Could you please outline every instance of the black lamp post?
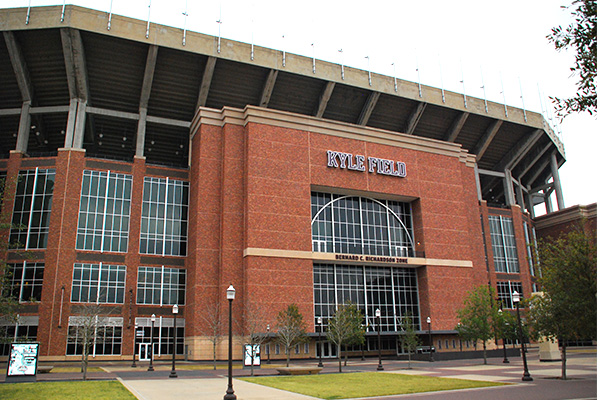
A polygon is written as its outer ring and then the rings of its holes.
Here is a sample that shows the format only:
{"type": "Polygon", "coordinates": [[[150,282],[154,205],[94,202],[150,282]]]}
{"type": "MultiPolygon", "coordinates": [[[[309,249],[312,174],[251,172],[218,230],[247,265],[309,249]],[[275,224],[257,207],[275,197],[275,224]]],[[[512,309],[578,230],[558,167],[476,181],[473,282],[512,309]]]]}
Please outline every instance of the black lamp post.
{"type": "Polygon", "coordinates": [[[151,333],[150,352],[150,363],[148,369],[148,371],[154,371],[153,362],[153,336],[154,326],[156,318],[155,314],[151,314],[151,333]]]}
{"type": "Polygon", "coordinates": [[[137,336],[138,324],[136,321],[135,326],[134,332],[133,347],[133,359],[131,367],[134,368],[136,367],[136,352],[137,336]]]}
{"type": "Polygon", "coordinates": [[[267,336],[269,339],[269,341],[266,348],[267,352],[268,360],[267,359],[267,364],[269,364],[271,363],[270,358],[270,340],[269,336],[270,332],[270,324],[268,324],[266,330],[267,328],[267,336]]]}
{"type": "Polygon", "coordinates": [[[432,362],[434,361],[433,356],[433,346],[431,330],[431,318],[428,316],[426,320],[428,325],[429,346],[429,361],[432,362]]]}
{"type": "Polygon", "coordinates": [[[176,347],[177,347],[176,340],[177,336],[176,335],[177,326],[176,325],[178,310],[178,305],[176,304],[174,305],[173,306],[172,311],[174,318],[173,335],[173,346],[172,365],[172,369],[169,378],[176,378],[178,377],[175,369],[175,365],[176,347]]]}
{"type": "MultiPolygon", "coordinates": [[[[365,346],[364,340],[363,343],[361,345],[361,361],[365,361],[364,344],[365,346]]],[[[365,325],[363,324],[361,324],[363,329],[363,337],[364,339],[364,334],[366,331],[365,325]]]]}
{"type": "Polygon", "coordinates": [[[520,294],[515,290],[512,295],[512,301],[516,304],[518,324],[519,330],[519,334],[521,345],[523,364],[524,371],[522,381],[531,381],[534,379],[530,375],[528,370],[525,349],[523,338],[523,334],[522,325],[520,317],[520,313],[519,309],[520,303],[520,294]]]}
{"type": "MultiPolygon", "coordinates": [[[[463,351],[462,344],[462,339],[459,334],[459,347],[461,352],[463,351]]],[[[458,321],[459,333],[460,331],[461,323],[459,322],[458,321]]]]}
{"type": "Polygon", "coordinates": [[[384,369],[383,364],[382,366],[381,349],[381,312],[379,308],[375,310],[375,316],[378,320],[378,353],[379,361],[377,369],[377,371],[383,371],[384,369]]]}
{"type": "Polygon", "coordinates": [[[503,352],[504,360],[503,358],[503,363],[509,363],[509,361],[507,358],[506,348],[505,344],[506,344],[505,334],[506,328],[504,328],[508,325],[506,322],[502,322],[504,321],[503,316],[503,312],[501,308],[498,311],[499,315],[501,318],[501,322],[503,323],[504,329],[502,332],[503,352]]]}
{"type": "Polygon", "coordinates": [[[319,324],[320,328],[319,332],[318,333],[318,339],[317,346],[316,348],[319,353],[319,360],[318,367],[322,368],[323,367],[322,358],[322,352],[321,333],[323,329],[323,324],[322,326],[323,321],[321,316],[320,315],[317,319],[317,323],[319,324]]]}
{"type": "Polygon", "coordinates": [[[234,392],[232,380],[232,303],[235,298],[235,290],[231,283],[226,292],[227,294],[227,299],[229,302],[229,338],[228,361],[228,386],[226,392],[224,396],[224,400],[234,400],[238,399],[234,392]]]}

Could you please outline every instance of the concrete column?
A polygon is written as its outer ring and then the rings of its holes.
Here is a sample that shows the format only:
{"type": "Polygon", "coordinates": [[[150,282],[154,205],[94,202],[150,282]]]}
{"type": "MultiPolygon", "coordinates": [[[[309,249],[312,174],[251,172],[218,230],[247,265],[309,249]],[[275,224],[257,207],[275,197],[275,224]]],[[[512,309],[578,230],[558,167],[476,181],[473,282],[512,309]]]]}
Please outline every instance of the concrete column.
{"type": "Polygon", "coordinates": [[[510,170],[509,171],[508,169],[504,171],[505,176],[503,181],[504,185],[504,190],[506,203],[509,207],[515,204],[515,197],[513,184],[512,180],[512,176],[510,170]]]}
{"type": "Polygon", "coordinates": [[[477,164],[475,164],[474,171],[476,183],[477,192],[478,200],[481,201],[482,201],[482,193],[480,180],[478,167],[477,164]]]}
{"type": "Polygon", "coordinates": [[[531,215],[531,218],[535,218],[534,203],[533,199],[531,194],[527,193],[525,200],[527,205],[527,209],[528,209],[531,215]]]}
{"type": "Polygon", "coordinates": [[[31,128],[31,117],[30,113],[31,103],[30,101],[24,101],[22,105],[16,145],[16,150],[22,153],[26,153],[27,151],[29,136],[31,128]]]}
{"type": "Polygon", "coordinates": [[[523,211],[525,210],[525,202],[523,194],[523,189],[521,185],[521,184],[520,180],[519,183],[517,186],[517,191],[516,195],[517,199],[517,202],[523,211]]]}
{"type": "Polygon", "coordinates": [[[551,192],[549,193],[548,194],[547,190],[544,190],[544,200],[547,214],[553,212],[553,209],[550,197],[551,192]]]}
{"type": "Polygon", "coordinates": [[[72,147],[76,149],[82,149],[83,147],[84,134],[85,130],[86,114],[87,101],[79,99],[77,108],[75,126],[74,130],[73,143],[72,147]]]}
{"type": "Polygon", "coordinates": [[[136,154],[135,152],[136,157],[144,157],[145,134],[146,130],[147,112],[147,108],[139,108],[139,117],[136,138],[136,154]]]}
{"type": "Polygon", "coordinates": [[[78,100],[75,98],[71,98],[70,103],[66,129],[65,133],[65,137],[64,148],[72,148],[73,143],[73,139],[75,128],[77,113],[78,100]]]}
{"type": "Polygon", "coordinates": [[[565,208],[561,184],[560,181],[556,156],[556,152],[553,152],[550,159],[551,170],[553,179],[558,209],[561,210],[565,208]]]}

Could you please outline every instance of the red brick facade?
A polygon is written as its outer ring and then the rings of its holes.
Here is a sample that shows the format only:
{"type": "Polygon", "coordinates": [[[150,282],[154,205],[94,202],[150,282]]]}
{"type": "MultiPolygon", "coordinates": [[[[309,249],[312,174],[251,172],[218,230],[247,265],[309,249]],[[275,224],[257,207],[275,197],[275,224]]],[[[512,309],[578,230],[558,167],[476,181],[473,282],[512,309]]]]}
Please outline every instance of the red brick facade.
{"type": "MultiPolygon", "coordinates": [[[[14,152],[6,164],[8,182],[16,178],[19,170],[40,166],[57,169],[47,249],[33,252],[46,262],[41,302],[24,306],[28,315],[39,315],[39,338],[42,356],[64,358],[68,320],[76,305],[70,303],[73,264],[79,260],[112,262],[127,266],[125,301],[112,311],[123,318],[122,358],[131,358],[135,317],[154,315],[171,316],[171,307],[144,306],[135,304],[138,266],[181,266],[187,269],[186,304],[180,307],[180,316],[185,318],[186,338],[192,359],[211,358],[200,352],[202,337],[207,335],[205,322],[212,305],[218,303],[226,310],[225,289],[231,284],[235,286],[234,321],[244,321],[244,309],[256,304],[268,310],[264,323],[275,327],[277,312],[296,302],[313,332],[313,261],[332,262],[334,256],[312,252],[311,229],[311,190],[411,202],[416,251],[426,256],[410,258],[401,267],[416,268],[421,317],[431,316],[433,332],[452,331],[457,324],[456,313],[468,290],[476,286],[508,279],[522,281],[525,297],[531,293],[531,287],[523,222],[532,223],[517,205],[507,209],[494,209],[478,201],[473,157],[454,144],[252,107],[243,111],[226,108],[222,111],[201,109],[192,125],[189,170],[149,166],[142,157],[131,163],[87,158],[83,150],[61,149],[56,157],[44,159],[23,158],[14,152]],[[133,179],[128,251],[124,253],[76,252],[75,247],[82,174],[85,169],[110,170],[131,174],[133,179]],[[190,182],[188,247],[187,257],[164,257],[140,255],[139,246],[143,181],[145,176],[172,177],[190,182]],[[504,215],[513,219],[521,274],[508,276],[495,273],[488,215],[504,215]],[[395,176],[327,167],[327,150],[337,151],[405,162],[406,178],[395,176]]],[[[14,192],[8,190],[6,208],[11,209],[14,192]]],[[[234,326],[236,334],[244,334],[242,323],[234,326]]],[[[9,261],[19,259],[16,254],[8,254],[9,261]]]]}

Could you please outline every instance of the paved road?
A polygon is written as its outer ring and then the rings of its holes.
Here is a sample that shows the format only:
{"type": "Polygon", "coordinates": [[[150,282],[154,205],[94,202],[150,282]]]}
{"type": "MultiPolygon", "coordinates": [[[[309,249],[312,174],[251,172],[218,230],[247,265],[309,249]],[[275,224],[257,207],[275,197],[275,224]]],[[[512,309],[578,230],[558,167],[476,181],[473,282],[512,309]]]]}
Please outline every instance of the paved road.
{"type": "MultiPolygon", "coordinates": [[[[539,362],[535,350],[528,353],[529,370],[534,380],[530,382],[522,382],[523,367],[519,357],[510,358],[510,364],[503,364],[501,358],[491,358],[488,365],[483,365],[481,360],[464,360],[437,362],[413,362],[413,369],[408,370],[406,361],[384,360],[385,373],[414,374],[441,377],[448,377],[513,383],[511,385],[499,387],[380,397],[385,400],[414,398],[425,400],[463,400],[467,399],[488,400],[506,399],[515,400],[569,400],[597,399],[597,359],[595,349],[583,352],[570,352],[568,358],[567,381],[560,380],[560,362],[539,362]]],[[[222,399],[227,387],[226,369],[177,370],[178,378],[172,379],[168,377],[171,370],[170,364],[155,363],[155,372],[147,371],[147,363],[138,363],[138,368],[131,368],[129,362],[102,363],[103,371],[90,373],[90,379],[119,379],[139,400],[200,399],[222,399]]],[[[305,400],[314,398],[245,382],[234,378],[235,393],[239,400],[305,400]]],[[[370,359],[365,361],[353,360],[344,368],[344,372],[376,371],[377,360],[370,359]]],[[[51,373],[38,375],[38,380],[52,380],[81,379],[81,374],[51,373]]],[[[277,372],[267,364],[261,369],[256,371],[256,375],[273,375],[277,372]]],[[[337,372],[337,361],[327,361],[323,373],[337,372]]],[[[250,376],[250,371],[238,369],[234,371],[234,377],[250,376]]],[[[314,365],[314,361],[294,363],[314,365]]],[[[177,362],[181,368],[185,368],[183,362],[177,362]]]]}

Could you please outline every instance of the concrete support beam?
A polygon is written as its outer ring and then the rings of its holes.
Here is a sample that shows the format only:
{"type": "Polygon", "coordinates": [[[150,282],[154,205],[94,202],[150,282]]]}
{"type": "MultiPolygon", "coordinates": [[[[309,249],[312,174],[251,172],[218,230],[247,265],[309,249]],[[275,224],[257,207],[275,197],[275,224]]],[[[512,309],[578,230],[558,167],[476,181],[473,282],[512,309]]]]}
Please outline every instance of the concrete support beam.
{"type": "Polygon", "coordinates": [[[379,92],[371,92],[364,105],[357,121],[357,125],[366,126],[367,123],[376,105],[381,93],[379,92]]]}
{"type": "Polygon", "coordinates": [[[533,146],[543,134],[543,132],[540,128],[527,135],[523,138],[514,146],[513,146],[509,152],[505,154],[503,158],[497,164],[494,169],[508,169],[512,170],[525,156],[533,146]]]}
{"type": "Polygon", "coordinates": [[[155,45],[150,45],[148,49],[147,57],[139,105],[139,117],[136,135],[136,157],[144,157],[144,150],[146,127],[147,108],[151,92],[157,57],[159,48],[155,45]]]}
{"type": "Polygon", "coordinates": [[[199,91],[198,99],[196,109],[200,107],[205,107],[208,96],[210,87],[216,64],[217,58],[212,56],[208,58],[205,67],[199,91]]]}
{"type": "Polygon", "coordinates": [[[537,167],[532,174],[532,175],[528,181],[526,182],[526,186],[531,186],[533,183],[538,177],[548,166],[550,162],[550,160],[549,159],[537,164],[537,167]]]}
{"type": "Polygon", "coordinates": [[[554,185],[554,190],[555,190],[558,209],[561,210],[565,208],[562,190],[558,169],[557,161],[556,156],[556,151],[554,151],[550,158],[550,163],[554,185]]]}
{"type": "Polygon", "coordinates": [[[522,208],[520,209],[525,210],[525,199],[523,194],[524,190],[524,189],[519,181],[516,185],[517,189],[516,196],[517,204],[522,208]]]}
{"type": "Polygon", "coordinates": [[[479,162],[495,136],[499,130],[503,122],[500,120],[496,120],[488,127],[484,135],[480,139],[475,147],[473,152],[476,156],[476,161],[479,162]]]}
{"type": "Polygon", "coordinates": [[[71,98],[69,107],[69,111],[67,121],[67,125],[65,133],[65,139],[64,148],[72,148],[77,114],[77,108],[79,103],[76,98],[71,98]]]}
{"type": "Polygon", "coordinates": [[[546,152],[552,145],[552,142],[550,142],[547,144],[539,151],[537,155],[530,160],[520,172],[517,179],[521,180],[524,175],[531,169],[546,152]]]}
{"type": "Polygon", "coordinates": [[[29,107],[32,105],[34,97],[33,89],[31,83],[29,73],[20,47],[12,31],[7,31],[3,32],[5,42],[8,50],[9,56],[15,75],[21,93],[22,101],[25,102],[29,102],[29,107]]]}
{"type": "Polygon", "coordinates": [[[335,82],[328,81],[325,86],[320,96],[318,106],[315,112],[315,117],[322,118],[326,109],[328,103],[335,87],[335,82]]]}
{"type": "Polygon", "coordinates": [[[554,211],[553,210],[553,209],[550,196],[551,196],[552,191],[544,191],[544,201],[547,215],[548,214],[554,211]]]}
{"type": "Polygon", "coordinates": [[[451,126],[447,132],[445,137],[445,141],[454,142],[458,136],[467,119],[470,114],[467,112],[463,112],[456,117],[451,126]]]}
{"type": "MultiPolygon", "coordinates": [[[[62,46],[70,98],[77,103],[75,119],[72,132],[67,126],[67,130],[73,133],[72,140],[68,134],[65,138],[65,146],[79,149],[83,148],[84,137],[83,136],[86,132],[86,106],[91,105],[89,83],[87,77],[87,70],[83,43],[79,29],[65,28],[60,28],[62,46]]],[[[94,128],[93,117],[90,116],[87,133],[88,133],[88,141],[94,148],[96,145],[96,139],[94,128]]],[[[69,113],[72,111],[72,106],[70,106],[69,113]]]]}
{"type": "Polygon", "coordinates": [[[260,107],[268,108],[269,101],[273,92],[279,70],[271,69],[266,80],[264,84],[262,93],[261,98],[259,104],[260,107]]]}
{"type": "Polygon", "coordinates": [[[424,112],[427,105],[426,103],[419,103],[414,109],[407,121],[406,128],[404,133],[411,135],[413,134],[424,112]]]}

